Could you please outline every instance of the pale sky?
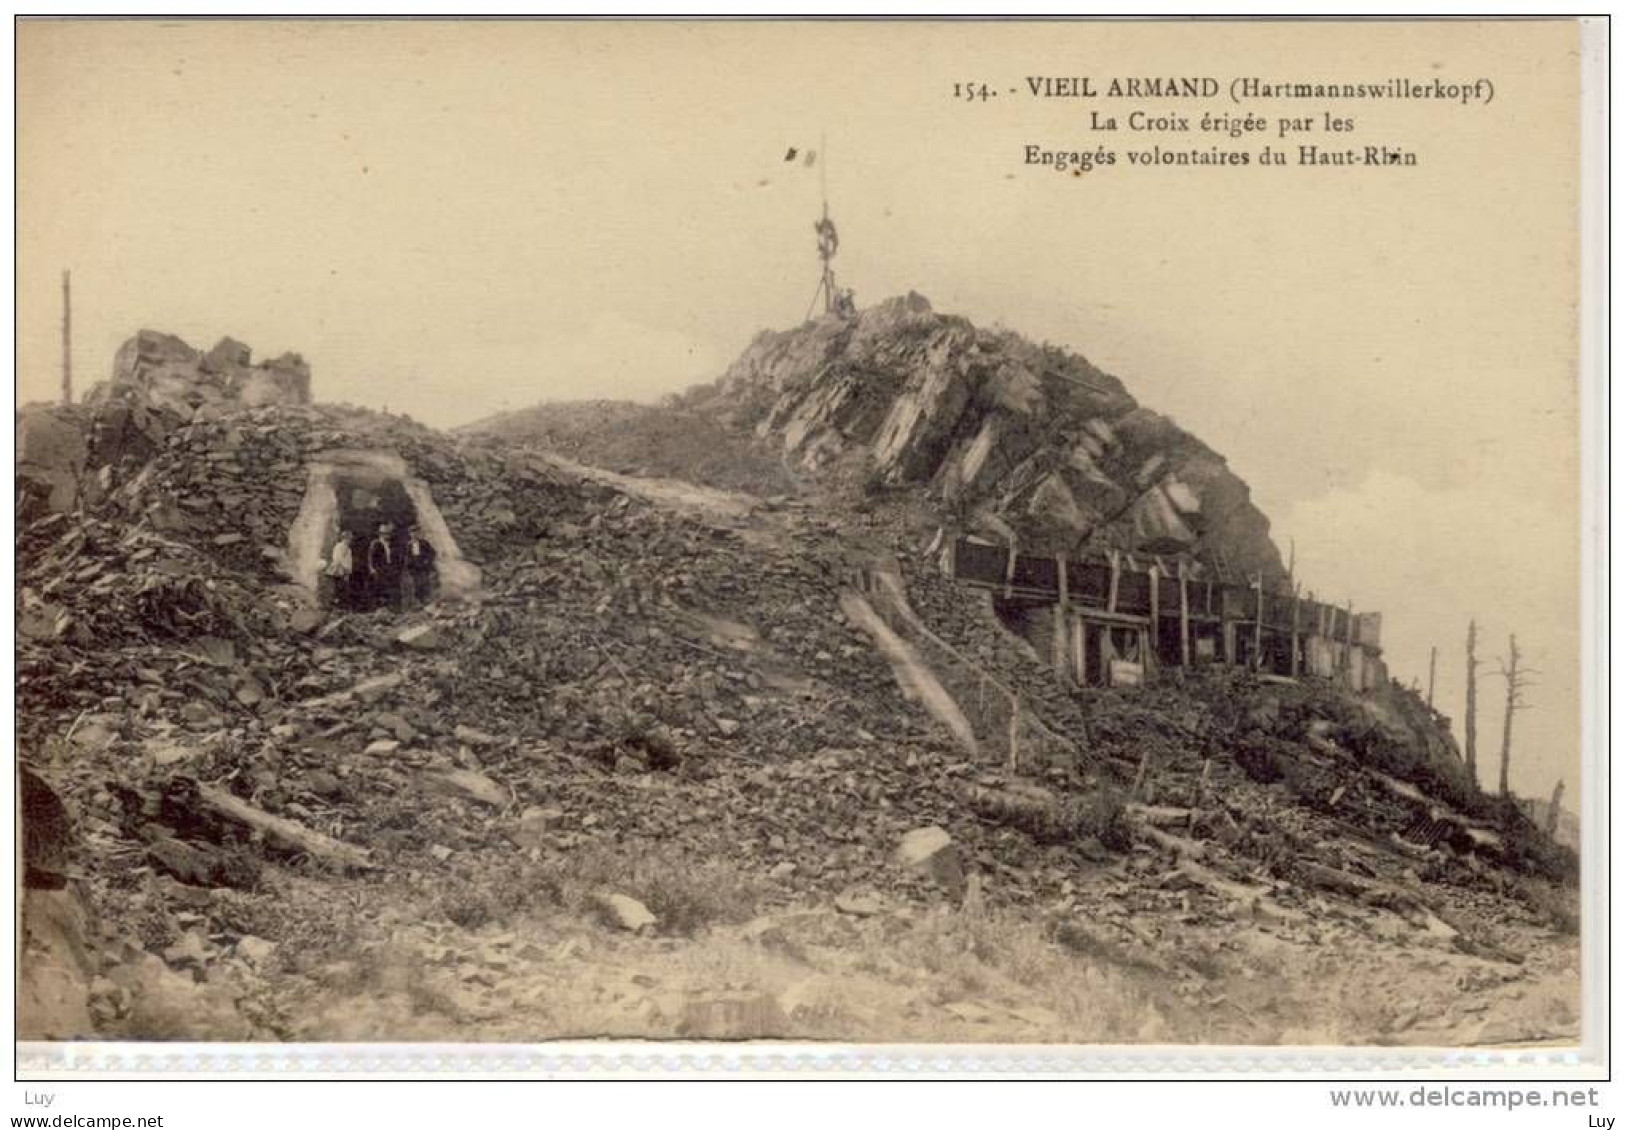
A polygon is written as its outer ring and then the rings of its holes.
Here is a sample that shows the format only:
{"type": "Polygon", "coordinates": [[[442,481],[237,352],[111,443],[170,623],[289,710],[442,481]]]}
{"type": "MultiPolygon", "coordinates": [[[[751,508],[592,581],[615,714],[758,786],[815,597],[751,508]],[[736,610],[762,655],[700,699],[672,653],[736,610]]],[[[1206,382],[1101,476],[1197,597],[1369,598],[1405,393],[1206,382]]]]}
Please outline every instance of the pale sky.
{"type": "MultiPolygon", "coordinates": [[[[229,333],[265,357],[296,349],[312,364],[317,398],[390,408],[445,427],[544,399],[652,398],[717,375],[758,331],[799,323],[818,279],[811,227],[819,208],[819,170],[781,163],[786,146],[819,148],[842,244],[836,267],[863,304],[915,288],[944,310],[1076,349],[1228,457],[1319,596],[1381,611],[1394,674],[1426,680],[1428,645],[1440,645],[1438,704],[1460,720],[1466,620],[1481,621],[1480,759],[1493,784],[1502,715],[1494,662],[1514,630],[1542,676],[1516,726],[1513,787],[1544,796],[1560,774],[1578,795],[1577,66],[1574,25],[1034,25],[28,24],[19,27],[19,399],[50,399],[59,385],[59,274],[73,269],[77,384],[105,378],[116,346],[142,326],[174,332],[202,349],[229,333]],[[1028,75],[1188,75],[1292,81],[1493,80],[1490,106],[1348,101],[1331,108],[1358,121],[1353,141],[1412,147],[1422,163],[1409,169],[1135,169],[1124,164],[1076,177],[1021,165],[1023,148],[1207,148],[1211,136],[1090,132],[1090,109],[1123,117],[1145,103],[952,99],[956,80],[1022,88],[1028,75]]],[[[1229,99],[1150,107],[1199,119],[1203,111],[1321,116],[1326,103],[1232,105],[1229,99]]],[[[1242,146],[1344,143],[1267,134],[1242,146]]]]}

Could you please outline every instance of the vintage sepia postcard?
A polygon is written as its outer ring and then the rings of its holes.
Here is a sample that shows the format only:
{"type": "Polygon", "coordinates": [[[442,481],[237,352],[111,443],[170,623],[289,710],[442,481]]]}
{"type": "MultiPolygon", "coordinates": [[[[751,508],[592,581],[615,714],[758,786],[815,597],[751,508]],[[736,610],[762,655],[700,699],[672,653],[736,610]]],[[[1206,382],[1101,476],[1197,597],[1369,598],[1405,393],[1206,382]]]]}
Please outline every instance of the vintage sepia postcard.
{"type": "Polygon", "coordinates": [[[16,31],[15,687],[19,1073],[61,1079],[186,1053],[231,1068],[451,1046],[475,1065],[508,1049],[708,1048],[747,1062],[787,1047],[999,1056],[1040,1047],[1051,1063],[1203,1063],[1412,1064],[1575,1074],[1602,1069],[1606,1022],[1605,709],[1596,701],[1599,388],[1593,188],[1606,27],[1584,21],[19,20],[16,31]]]}

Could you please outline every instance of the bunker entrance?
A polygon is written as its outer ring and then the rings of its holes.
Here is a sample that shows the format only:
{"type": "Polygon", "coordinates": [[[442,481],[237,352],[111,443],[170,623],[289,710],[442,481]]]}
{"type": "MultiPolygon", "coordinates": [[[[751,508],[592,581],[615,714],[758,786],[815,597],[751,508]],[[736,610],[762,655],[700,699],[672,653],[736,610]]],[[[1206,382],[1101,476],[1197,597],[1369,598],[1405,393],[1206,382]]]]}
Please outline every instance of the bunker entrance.
{"type": "MultiPolygon", "coordinates": [[[[428,590],[414,578],[412,597],[418,600],[433,596],[462,597],[479,589],[479,569],[464,559],[448,526],[425,484],[412,476],[405,462],[391,451],[328,450],[309,464],[309,482],[299,515],[290,529],[287,559],[290,573],[298,584],[326,603],[343,608],[379,607],[393,603],[390,593],[382,591],[368,560],[383,527],[388,526],[389,562],[397,572],[413,572],[407,567],[409,530],[418,526],[420,540],[432,549],[432,566],[426,579],[428,590]],[[348,546],[350,566],[337,548],[341,542],[348,546]]],[[[405,579],[388,575],[382,583],[384,590],[405,579]]]]}
{"type": "MultiPolygon", "coordinates": [[[[352,565],[349,575],[326,575],[326,599],[336,608],[358,610],[397,604],[400,599],[401,563],[410,531],[418,525],[418,512],[400,480],[372,475],[339,472],[333,479],[336,527],[330,532],[334,544],[341,538],[349,542],[352,565]],[[372,568],[373,558],[387,553],[394,566],[375,573],[372,568]],[[379,547],[380,540],[387,545],[387,551],[379,547]]],[[[332,561],[333,546],[326,547],[325,560],[332,561]]]]}
{"type": "Polygon", "coordinates": [[[417,524],[418,517],[416,509],[400,481],[391,479],[376,483],[345,475],[335,477],[334,487],[338,506],[338,524],[343,533],[353,538],[371,539],[377,535],[382,525],[387,524],[398,534],[417,524]]]}

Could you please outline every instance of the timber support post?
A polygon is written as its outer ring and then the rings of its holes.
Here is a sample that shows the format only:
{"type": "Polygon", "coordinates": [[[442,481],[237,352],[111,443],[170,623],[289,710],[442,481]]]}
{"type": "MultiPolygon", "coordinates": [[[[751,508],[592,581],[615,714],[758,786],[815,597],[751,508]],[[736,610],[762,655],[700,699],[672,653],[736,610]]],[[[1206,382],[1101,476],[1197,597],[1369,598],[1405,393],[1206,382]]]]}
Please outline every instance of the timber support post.
{"type": "Polygon", "coordinates": [[[1069,633],[1070,618],[1067,564],[1065,555],[1057,555],[1055,559],[1057,571],[1058,593],[1058,602],[1052,613],[1052,663],[1058,674],[1065,676],[1068,669],[1069,633]]]}
{"type": "Polygon", "coordinates": [[[1179,561],[1177,569],[1179,584],[1180,612],[1180,636],[1181,666],[1188,668],[1190,664],[1190,633],[1187,573],[1185,562],[1179,561]]]}
{"type": "Polygon", "coordinates": [[[1154,559],[1149,570],[1150,632],[1149,636],[1150,644],[1144,651],[1144,661],[1148,677],[1157,665],[1157,646],[1160,640],[1159,580],[1162,569],[1160,559],[1154,559]]]}
{"type": "Polygon", "coordinates": [[[1354,615],[1352,609],[1352,600],[1346,603],[1345,618],[1344,646],[1342,660],[1347,683],[1350,689],[1357,689],[1354,685],[1353,658],[1354,644],[1354,615]]]}
{"type": "Polygon", "coordinates": [[[1255,584],[1256,596],[1256,611],[1254,624],[1252,666],[1254,670],[1263,670],[1262,637],[1265,603],[1262,573],[1258,573],[1255,584]]]}
{"type": "Polygon", "coordinates": [[[1299,584],[1294,580],[1292,594],[1292,617],[1291,640],[1290,671],[1291,676],[1295,679],[1300,675],[1300,659],[1299,655],[1300,647],[1299,622],[1300,607],[1299,584]]]}

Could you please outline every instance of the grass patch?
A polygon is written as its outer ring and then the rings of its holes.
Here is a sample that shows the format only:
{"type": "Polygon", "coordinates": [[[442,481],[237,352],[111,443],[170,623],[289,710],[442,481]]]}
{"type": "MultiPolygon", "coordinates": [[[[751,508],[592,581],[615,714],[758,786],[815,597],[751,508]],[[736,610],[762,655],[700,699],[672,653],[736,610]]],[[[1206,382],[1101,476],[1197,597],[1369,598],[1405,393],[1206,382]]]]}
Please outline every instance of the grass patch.
{"type": "Polygon", "coordinates": [[[591,914],[591,896],[599,892],[624,894],[644,904],[659,921],[658,932],[690,937],[712,926],[741,923],[755,917],[770,888],[764,879],[746,874],[727,862],[676,857],[646,849],[629,851],[595,846],[541,866],[546,881],[556,892],[559,903],[581,915],[591,914]]]}
{"type": "Polygon", "coordinates": [[[429,896],[429,917],[448,920],[466,931],[507,924],[540,908],[553,907],[580,918],[598,921],[603,917],[593,898],[598,894],[621,894],[639,901],[658,919],[658,934],[690,937],[712,926],[741,923],[755,917],[770,888],[765,879],[747,874],[726,861],[700,860],[656,851],[604,844],[588,846],[536,861],[514,859],[502,868],[484,868],[479,876],[450,877],[429,896]]]}

